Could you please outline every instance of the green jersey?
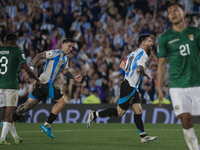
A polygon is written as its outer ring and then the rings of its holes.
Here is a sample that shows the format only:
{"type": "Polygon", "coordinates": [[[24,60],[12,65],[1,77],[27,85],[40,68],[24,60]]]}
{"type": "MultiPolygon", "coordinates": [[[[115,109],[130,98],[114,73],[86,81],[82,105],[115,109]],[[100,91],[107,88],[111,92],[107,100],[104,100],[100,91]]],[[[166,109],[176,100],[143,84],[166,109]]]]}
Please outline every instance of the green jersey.
{"type": "Polygon", "coordinates": [[[200,60],[199,56],[200,48],[200,29],[195,27],[187,26],[182,32],[178,32],[173,30],[174,29],[170,29],[164,33],[159,37],[158,44],[158,51],[157,56],[160,57],[167,57],[169,58],[169,62],[170,68],[169,67],[170,81],[170,87],[178,87],[182,88],[189,87],[193,87],[200,86],[200,60]]]}
{"type": "Polygon", "coordinates": [[[19,67],[19,63],[22,64],[26,62],[25,56],[23,52],[19,49],[15,47],[9,46],[7,47],[0,47],[0,89],[19,89],[18,73],[19,67]]]}

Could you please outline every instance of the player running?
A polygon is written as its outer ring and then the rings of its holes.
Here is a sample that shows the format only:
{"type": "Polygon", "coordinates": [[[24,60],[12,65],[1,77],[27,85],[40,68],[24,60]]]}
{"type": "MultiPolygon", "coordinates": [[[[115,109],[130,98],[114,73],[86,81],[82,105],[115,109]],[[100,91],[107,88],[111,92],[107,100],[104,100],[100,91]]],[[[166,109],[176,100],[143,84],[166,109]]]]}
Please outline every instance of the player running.
{"type": "Polygon", "coordinates": [[[87,120],[87,124],[88,128],[89,128],[92,122],[98,117],[120,117],[124,115],[130,104],[134,112],[134,121],[136,125],[139,132],[140,138],[141,143],[143,143],[157,139],[156,135],[155,137],[154,137],[146,135],[145,131],[144,130],[143,122],[141,118],[143,110],[142,109],[138,93],[138,87],[140,80],[141,76],[143,75],[150,79],[150,74],[147,74],[144,70],[145,67],[147,62],[148,57],[147,52],[151,51],[153,44],[151,39],[149,35],[147,34],[142,34],[144,35],[140,35],[138,39],[138,43],[140,47],[128,55],[126,59],[120,64],[120,66],[125,72],[125,76],[124,80],[121,85],[120,90],[120,99],[119,99],[117,108],[110,108],[99,112],[90,110],[88,116],[87,120]]]}
{"type": "Polygon", "coordinates": [[[55,50],[47,51],[37,54],[32,63],[31,68],[34,69],[34,68],[41,59],[47,59],[46,65],[44,70],[40,77],[39,77],[42,82],[43,83],[41,88],[39,88],[37,84],[36,87],[30,95],[27,101],[23,104],[19,106],[13,116],[14,121],[18,120],[21,115],[27,111],[31,109],[43,99],[47,97],[48,96],[53,99],[56,103],[52,109],[50,114],[47,120],[41,127],[42,131],[44,131],[47,135],[48,136],[52,138],[55,138],[51,131],[51,125],[53,122],[57,117],[61,110],[65,107],[66,103],[66,101],[64,97],[59,88],[58,88],[53,84],[57,77],[60,72],[62,72],[66,77],[74,79],[79,82],[81,82],[83,76],[79,75],[75,76],[68,71],[68,66],[69,58],[68,54],[70,54],[73,49],[74,45],[74,42],[70,39],[66,39],[64,40],[63,40],[61,49],[55,50]]]}
{"type": "Polygon", "coordinates": [[[0,145],[5,144],[5,145],[9,145],[11,144],[6,142],[6,137],[9,131],[10,131],[13,137],[16,144],[18,144],[22,142],[22,138],[19,137],[16,131],[12,117],[12,115],[17,105],[18,100],[19,84],[18,77],[19,63],[21,64],[28,74],[36,80],[37,80],[38,85],[41,86],[42,84],[35,74],[34,73],[29,67],[26,62],[25,56],[21,49],[16,48],[17,37],[14,33],[10,33],[6,35],[6,39],[5,46],[1,47],[0,50],[0,90],[1,100],[5,99],[5,102],[3,103],[4,111],[5,114],[4,121],[2,124],[3,126],[0,141],[0,145]]]}
{"type": "MultiPolygon", "coordinates": [[[[162,87],[166,70],[167,57],[169,58],[170,72],[170,90],[169,90],[176,117],[177,116],[181,119],[185,140],[190,150],[199,150],[198,141],[194,131],[192,117],[191,115],[200,115],[200,61],[199,57],[200,47],[200,29],[195,27],[191,27],[186,25],[185,20],[186,13],[182,5],[178,3],[170,3],[167,8],[168,16],[169,20],[172,24],[172,28],[167,31],[160,36],[158,42],[158,54],[157,54],[159,62],[158,65],[158,94],[160,102],[163,100],[163,96],[162,87]]],[[[161,108],[161,102],[160,105],[161,108]]]]}

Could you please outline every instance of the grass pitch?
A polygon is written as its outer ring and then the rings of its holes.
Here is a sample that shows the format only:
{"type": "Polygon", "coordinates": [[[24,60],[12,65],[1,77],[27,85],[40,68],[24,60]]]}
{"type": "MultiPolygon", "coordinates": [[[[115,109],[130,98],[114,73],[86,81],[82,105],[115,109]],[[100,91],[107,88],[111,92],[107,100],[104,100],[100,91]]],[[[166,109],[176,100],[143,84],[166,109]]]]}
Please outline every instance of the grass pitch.
{"type": "MultiPolygon", "coordinates": [[[[41,131],[40,127],[42,123],[33,124],[23,123],[15,123],[16,128],[19,136],[23,138],[23,142],[18,145],[15,144],[13,139],[10,133],[8,134],[8,138],[7,142],[11,143],[11,146],[4,145],[0,145],[0,150],[187,150],[188,148],[185,142],[183,135],[182,126],[179,124],[144,124],[145,132],[149,135],[156,136],[159,138],[152,142],[144,143],[140,143],[139,135],[137,130],[135,124],[119,124],[115,123],[105,124],[97,124],[93,123],[90,129],[87,129],[86,124],[52,124],[52,132],[56,138],[54,139],[49,138],[46,134],[41,131]]],[[[196,134],[200,141],[200,124],[195,124],[194,126],[196,134]]]]}

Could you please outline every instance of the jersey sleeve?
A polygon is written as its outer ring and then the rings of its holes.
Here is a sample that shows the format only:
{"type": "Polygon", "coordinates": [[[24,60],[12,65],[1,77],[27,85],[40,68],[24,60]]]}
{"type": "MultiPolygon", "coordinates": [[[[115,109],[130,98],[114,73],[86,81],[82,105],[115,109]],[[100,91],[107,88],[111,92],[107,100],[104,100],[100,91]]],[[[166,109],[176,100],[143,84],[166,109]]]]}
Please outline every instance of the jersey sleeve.
{"type": "Polygon", "coordinates": [[[54,50],[49,50],[51,51],[46,51],[46,59],[51,59],[57,56],[58,54],[58,52],[54,50]]]}
{"type": "Polygon", "coordinates": [[[128,57],[126,57],[123,61],[126,65],[127,59],[128,57]]]}
{"type": "Polygon", "coordinates": [[[69,67],[69,56],[67,56],[67,61],[64,67],[64,69],[68,69],[69,67]]]}
{"type": "Polygon", "coordinates": [[[21,65],[22,64],[26,62],[26,60],[25,55],[22,50],[19,49],[17,54],[17,58],[21,65]]]}
{"type": "Polygon", "coordinates": [[[158,40],[157,54],[157,57],[167,57],[167,51],[165,41],[161,35],[158,40]]]}
{"type": "MultiPolygon", "coordinates": [[[[142,57],[138,59],[137,63],[138,67],[140,65],[144,67],[145,67],[147,62],[148,56],[143,52],[142,56],[140,56],[142,57]]],[[[139,53],[138,55],[140,55],[139,53]]],[[[141,52],[140,51],[140,53],[141,53],[141,52]]]]}

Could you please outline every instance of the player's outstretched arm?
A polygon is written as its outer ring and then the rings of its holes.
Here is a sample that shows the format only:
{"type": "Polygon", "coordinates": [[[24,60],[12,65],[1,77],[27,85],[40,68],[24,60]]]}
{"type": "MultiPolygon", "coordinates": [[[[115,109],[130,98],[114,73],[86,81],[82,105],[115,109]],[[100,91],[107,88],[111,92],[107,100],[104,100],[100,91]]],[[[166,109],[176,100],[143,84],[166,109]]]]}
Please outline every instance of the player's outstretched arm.
{"type": "Polygon", "coordinates": [[[123,60],[120,65],[120,68],[124,70],[125,72],[125,67],[126,65],[123,60]]]}
{"type": "Polygon", "coordinates": [[[41,81],[40,81],[33,71],[28,65],[26,62],[22,64],[23,67],[30,76],[36,80],[39,85],[40,88],[42,85],[41,81]]]}
{"type": "Polygon", "coordinates": [[[74,79],[79,82],[83,81],[82,80],[82,76],[80,75],[76,75],[78,76],[73,75],[72,73],[67,70],[69,69],[63,69],[62,73],[67,77],[73,79],[74,79]]]}
{"type": "Polygon", "coordinates": [[[163,57],[159,58],[158,59],[158,93],[159,103],[159,107],[163,106],[161,105],[161,101],[163,101],[163,97],[162,86],[164,82],[164,78],[166,71],[167,58],[163,57]]]}
{"type": "Polygon", "coordinates": [[[37,54],[34,58],[31,65],[34,69],[35,65],[36,67],[38,63],[41,59],[46,59],[46,52],[42,52],[42,53],[37,54]]]}
{"type": "Polygon", "coordinates": [[[149,80],[151,78],[150,74],[148,74],[144,71],[144,67],[142,65],[138,65],[137,70],[140,74],[146,76],[149,80]]]}

